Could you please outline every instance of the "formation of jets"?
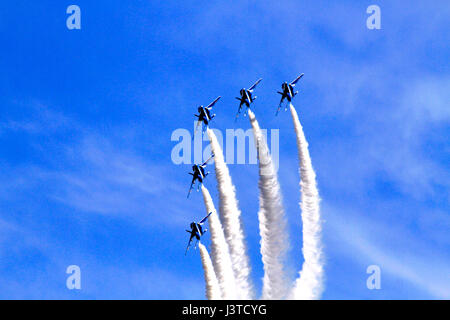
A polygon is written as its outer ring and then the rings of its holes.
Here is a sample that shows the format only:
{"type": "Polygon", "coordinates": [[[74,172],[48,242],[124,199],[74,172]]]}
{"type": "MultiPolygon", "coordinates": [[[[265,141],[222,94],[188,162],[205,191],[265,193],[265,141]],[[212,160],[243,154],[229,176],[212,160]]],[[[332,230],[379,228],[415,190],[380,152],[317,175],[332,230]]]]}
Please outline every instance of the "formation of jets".
{"type": "MultiPolygon", "coordinates": [[[[240,97],[235,97],[239,101],[239,105],[235,120],[236,122],[245,104],[244,116],[246,116],[251,105],[255,101],[257,97],[253,95],[253,92],[256,87],[262,80],[260,77],[249,89],[242,88],[240,91],[240,97]]],[[[197,118],[197,123],[194,134],[195,135],[199,127],[203,124],[203,133],[208,127],[210,122],[216,115],[212,113],[212,108],[221,98],[219,95],[215,100],[205,107],[202,105],[198,107],[198,114],[193,115],[197,118]]],[[[209,159],[202,164],[196,164],[192,166],[192,172],[188,173],[193,176],[188,193],[188,199],[194,187],[194,183],[198,182],[197,192],[199,190],[204,180],[209,173],[205,171],[206,166],[214,157],[214,153],[209,159]]],[[[282,91],[277,92],[282,96],[275,115],[277,116],[282,106],[285,99],[290,103],[294,97],[298,94],[298,91],[294,91],[294,88],[297,83],[304,75],[303,73],[290,83],[285,82],[281,85],[282,91]]],[[[194,238],[196,239],[195,248],[203,235],[208,230],[202,226],[213,212],[211,212],[199,222],[193,222],[189,225],[191,230],[186,230],[190,235],[189,241],[185,253],[186,254],[189,249],[194,238]]],[[[287,103],[284,109],[287,110],[287,103]]]]}

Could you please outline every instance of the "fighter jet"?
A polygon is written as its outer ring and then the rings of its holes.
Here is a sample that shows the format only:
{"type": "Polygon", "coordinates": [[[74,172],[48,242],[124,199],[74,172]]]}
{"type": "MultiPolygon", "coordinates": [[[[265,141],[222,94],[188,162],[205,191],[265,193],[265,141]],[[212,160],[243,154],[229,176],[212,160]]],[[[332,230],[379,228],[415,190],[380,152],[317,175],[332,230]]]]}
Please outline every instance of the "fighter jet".
{"type": "Polygon", "coordinates": [[[189,248],[194,237],[195,237],[197,241],[196,242],[194,248],[196,248],[198,243],[199,242],[202,235],[207,232],[207,228],[203,229],[202,226],[212,213],[211,211],[207,216],[197,223],[193,221],[190,225],[191,230],[186,230],[186,232],[190,233],[190,238],[186,249],[185,254],[186,255],[189,248]]]}
{"type": "MultiPolygon", "coordinates": [[[[283,103],[284,99],[287,99],[290,103],[296,94],[297,96],[298,91],[294,92],[294,87],[299,80],[304,76],[303,72],[302,74],[295,79],[295,80],[290,83],[285,82],[282,84],[282,88],[283,92],[278,91],[278,92],[282,97],[276,113],[277,116],[279,112],[283,103]]],[[[286,104],[285,110],[287,111],[287,106],[286,104]]]]}
{"type": "Polygon", "coordinates": [[[198,118],[197,125],[194,133],[194,137],[199,126],[203,123],[205,125],[205,129],[209,124],[209,123],[215,116],[215,114],[211,114],[212,107],[216,104],[215,103],[222,97],[218,96],[212,103],[205,107],[202,105],[198,107],[198,116],[197,114],[193,115],[198,118]]]}
{"type": "MultiPolygon", "coordinates": [[[[256,101],[256,96],[252,97],[252,93],[255,88],[262,80],[260,77],[248,90],[244,88],[240,90],[240,96],[242,97],[236,97],[236,99],[240,101],[240,103],[237,114],[235,120],[236,121],[242,109],[242,106],[245,104],[247,108],[249,108],[251,103],[253,103],[255,99],[256,101]]],[[[245,111],[244,116],[247,115],[245,111]]]]}
{"type": "Polygon", "coordinates": [[[193,176],[192,180],[188,194],[188,199],[190,194],[193,189],[193,185],[194,185],[197,179],[199,183],[197,191],[199,190],[200,186],[203,182],[203,180],[209,173],[210,172],[205,172],[205,168],[208,163],[214,156],[213,154],[207,161],[200,165],[198,164],[193,165],[192,168],[193,172],[188,173],[193,176]]]}

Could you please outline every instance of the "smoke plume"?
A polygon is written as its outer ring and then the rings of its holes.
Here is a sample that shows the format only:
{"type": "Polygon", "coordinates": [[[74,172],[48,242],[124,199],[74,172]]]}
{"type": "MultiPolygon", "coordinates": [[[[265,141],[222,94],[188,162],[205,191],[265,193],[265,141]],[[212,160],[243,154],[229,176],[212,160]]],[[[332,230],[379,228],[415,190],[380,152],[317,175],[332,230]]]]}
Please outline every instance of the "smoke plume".
{"type": "Polygon", "coordinates": [[[218,281],[209,255],[207,250],[203,244],[199,243],[198,245],[199,249],[205,277],[206,287],[206,296],[208,300],[221,300],[222,296],[218,281]]]}
{"type": "Polygon", "coordinates": [[[299,157],[300,173],[301,180],[300,184],[301,192],[301,201],[300,205],[302,213],[303,231],[303,250],[304,262],[298,278],[290,295],[290,299],[298,299],[307,300],[319,299],[323,290],[323,264],[321,238],[321,221],[319,204],[320,200],[316,182],[316,175],[313,169],[306,139],[294,105],[290,104],[290,109],[297,138],[297,144],[299,157]]]}
{"type": "Polygon", "coordinates": [[[282,200],[281,192],[276,171],[271,158],[265,137],[262,133],[254,114],[251,110],[248,110],[248,114],[253,130],[258,153],[259,167],[259,175],[260,205],[259,215],[261,243],[261,251],[264,268],[263,288],[262,299],[281,299],[285,297],[287,288],[286,283],[286,279],[283,265],[288,244],[286,226],[286,222],[282,200]]]}
{"type": "Polygon", "coordinates": [[[213,212],[212,213],[208,220],[209,222],[209,228],[211,239],[211,253],[213,265],[217,276],[222,293],[223,298],[227,300],[237,299],[236,285],[232,265],[228,244],[227,244],[222,226],[216,211],[213,201],[207,188],[202,185],[202,192],[207,213],[213,212]]]}
{"type": "Polygon", "coordinates": [[[224,160],[223,152],[213,131],[208,128],[207,133],[209,137],[212,151],[214,155],[215,170],[219,194],[219,211],[222,224],[224,229],[224,233],[228,244],[238,291],[238,297],[241,299],[252,299],[252,287],[250,283],[250,267],[241,220],[241,212],[238,207],[235,190],[228,168],[224,160]]]}

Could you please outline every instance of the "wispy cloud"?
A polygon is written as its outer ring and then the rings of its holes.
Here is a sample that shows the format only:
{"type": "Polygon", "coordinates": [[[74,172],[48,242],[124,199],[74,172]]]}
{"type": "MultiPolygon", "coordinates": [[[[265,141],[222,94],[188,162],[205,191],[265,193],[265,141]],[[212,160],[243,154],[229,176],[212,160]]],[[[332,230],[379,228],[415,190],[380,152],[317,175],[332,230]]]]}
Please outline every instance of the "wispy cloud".
{"type": "Polygon", "coordinates": [[[30,101],[24,102],[15,101],[11,104],[14,110],[6,113],[0,121],[0,134],[8,134],[23,133],[35,135],[51,135],[60,130],[64,131],[68,129],[73,128],[74,124],[70,120],[70,119],[59,112],[51,109],[43,103],[36,101],[30,101]]]}
{"type": "Polygon", "coordinates": [[[165,173],[172,168],[171,164],[159,163],[137,153],[130,145],[136,137],[130,130],[123,136],[105,135],[91,128],[84,126],[62,114],[38,104],[36,113],[29,113],[27,117],[19,120],[13,117],[5,120],[3,127],[7,135],[11,136],[19,132],[27,133],[30,137],[28,143],[35,147],[34,157],[40,160],[30,164],[17,164],[13,162],[3,161],[2,166],[0,189],[4,191],[0,197],[7,201],[26,197],[29,193],[39,189],[47,191],[42,196],[51,201],[59,202],[71,208],[84,212],[120,216],[150,223],[161,222],[163,216],[155,212],[163,209],[158,204],[164,205],[166,211],[165,218],[172,216],[168,224],[180,224],[186,213],[180,211],[182,207],[175,199],[167,203],[163,200],[165,195],[181,192],[181,186],[165,173]],[[55,131],[63,130],[68,136],[60,140],[55,131]],[[39,136],[48,133],[54,134],[45,140],[45,146],[39,136]]]}
{"type": "MultiPolygon", "coordinates": [[[[426,294],[439,299],[448,299],[450,295],[450,280],[448,279],[450,258],[445,252],[430,245],[428,241],[421,241],[419,237],[409,235],[408,231],[394,224],[385,223],[374,218],[363,218],[364,215],[348,208],[334,208],[328,206],[324,208],[327,218],[327,228],[336,236],[332,239],[339,242],[333,247],[346,254],[349,259],[356,260],[362,265],[361,271],[372,264],[380,265],[382,274],[387,274],[393,277],[409,283],[426,294]]],[[[428,234],[424,234],[421,239],[426,238],[428,234]]]]}
{"type": "Polygon", "coordinates": [[[202,299],[204,294],[204,288],[201,277],[201,273],[197,276],[190,274],[180,273],[175,270],[165,270],[154,265],[144,266],[127,258],[127,263],[117,264],[100,258],[87,252],[80,252],[78,248],[66,248],[56,239],[50,239],[44,236],[37,231],[5,221],[0,218],[0,256],[2,263],[0,267],[0,298],[7,299],[202,299]],[[68,290],[65,286],[67,277],[66,268],[72,264],[78,264],[81,268],[82,290],[75,292],[68,290]]]}

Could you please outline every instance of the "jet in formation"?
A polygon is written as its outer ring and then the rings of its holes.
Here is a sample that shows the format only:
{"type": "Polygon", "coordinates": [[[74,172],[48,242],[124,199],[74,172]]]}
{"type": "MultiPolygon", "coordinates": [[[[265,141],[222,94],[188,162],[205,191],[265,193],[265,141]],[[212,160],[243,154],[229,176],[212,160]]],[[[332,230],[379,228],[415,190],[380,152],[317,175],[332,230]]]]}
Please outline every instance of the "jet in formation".
{"type": "MultiPolygon", "coordinates": [[[[236,116],[235,120],[236,122],[238,117],[241,112],[243,105],[245,104],[247,108],[248,109],[252,103],[256,100],[257,97],[252,95],[253,91],[258,84],[262,81],[262,79],[258,79],[248,90],[244,88],[240,90],[240,96],[242,97],[236,97],[236,99],[240,101],[240,104],[236,116]]],[[[244,115],[245,116],[247,112],[247,109],[244,115]]]]}
{"type": "MultiPolygon", "coordinates": [[[[278,92],[281,96],[281,100],[278,107],[276,114],[277,116],[282,106],[282,104],[285,98],[290,103],[294,97],[298,94],[298,90],[294,92],[294,88],[297,83],[304,75],[303,73],[290,83],[284,82],[282,85],[282,92],[278,91],[278,92]]],[[[286,104],[285,110],[287,111],[287,106],[286,104]]]]}
{"type": "Polygon", "coordinates": [[[193,187],[196,181],[198,181],[199,182],[197,191],[200,189],[201,183],[202,185],[204,178],[210,173],[205,171],[205,168],[209,161],[214,158],[213,154],[209,159],[202,164],[196,164],[192,166],[192,168],[193,172],[188,173],[193,176],[192,180],[187,197],[189,198],[189,196],[193,189],[193,187]]]}
{"type": "Polygon", "coordinates": [[[198,243],[200,240],[202,235],[207,232],[207,229],[202,227],[202,226],[212,213],[211,211],[210,213],[199,222],[192,222],[190,225],[191,230],[186,230],[190,235],[189,241],[186,249],[185,254],[186,256],[188,249],[189,249],[194,238],[196,239],[196,244],[195,242],[194,248],[196,248],[198,243]]]}
{"type": "Polygon", "coordinates": [[[197,125],[194,133],[194,137],[195,135],[199,126],[203,123],[204,125],[204,130],[208,127],[209,123],[215,116],[215,114],[211,114],[212,107],[214,106],[221,97],[219,96],[212,102],[209,105],[205,107],[202,105],[198,107],[198,116],[197,114],[193,115],[198,118],[197,125]]]}

